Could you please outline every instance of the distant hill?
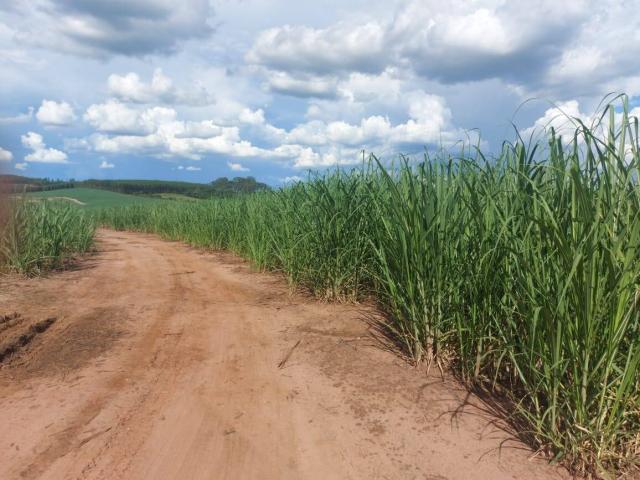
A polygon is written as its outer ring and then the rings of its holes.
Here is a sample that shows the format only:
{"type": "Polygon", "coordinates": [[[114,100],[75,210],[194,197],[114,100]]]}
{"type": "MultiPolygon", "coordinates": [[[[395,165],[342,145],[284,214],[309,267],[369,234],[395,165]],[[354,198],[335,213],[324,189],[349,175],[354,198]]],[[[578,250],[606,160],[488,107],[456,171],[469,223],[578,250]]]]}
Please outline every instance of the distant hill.
{"type": "Polygon", "coordinates": [[[177,181],[145,180],[105,180],[91,179],[82,181],[70,180],[59,180],[44,178],[33,178],[16,175],[0,175],[0,189],[14,193],[31,192],[76,188],[91,188],[132,195],[155,196],[161,196],[169,194],[174,194],[197,198],[221,197],[266,190],[271,187],[258,181],[253,177],[237,177],[230,179],[226,177],[221,177],[207,184],[177,181]]]}

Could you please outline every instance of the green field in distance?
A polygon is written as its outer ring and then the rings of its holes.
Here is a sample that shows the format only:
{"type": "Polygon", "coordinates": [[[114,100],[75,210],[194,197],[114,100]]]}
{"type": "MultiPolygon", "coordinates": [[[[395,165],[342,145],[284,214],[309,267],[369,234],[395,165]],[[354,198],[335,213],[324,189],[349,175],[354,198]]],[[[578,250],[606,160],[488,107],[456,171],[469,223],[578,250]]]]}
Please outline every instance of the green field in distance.
{"type": "Polygon", "coordinates": [[[89,208],[98,208],[124,206],[128,205],[163,201],[162,199],[124,194],[99,189],[82,188],[69,188],[63,189],[35,192],[30,192],[24,195],[29,199],[43,199],[54,201],[67,202],[71,204],[89,208]]]}

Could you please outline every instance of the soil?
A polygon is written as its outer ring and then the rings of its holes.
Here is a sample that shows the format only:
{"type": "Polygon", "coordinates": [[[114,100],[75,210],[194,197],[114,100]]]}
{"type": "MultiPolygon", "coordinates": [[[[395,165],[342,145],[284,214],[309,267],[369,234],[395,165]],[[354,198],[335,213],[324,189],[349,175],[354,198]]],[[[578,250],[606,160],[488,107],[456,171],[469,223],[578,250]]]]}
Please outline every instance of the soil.
{"type": "Polygon", "coordinates": [[[488,406],[448,376],[409,365],[376,334],[377,313],[368,306],[319,303],[299,293],[291,293],[280,276],[254,272],[242,261],[227,253],[207,253],[148,235],[100,230],[98,236],[99,253],[78,263],[77,268],[36,279],[9,277],[0,280],[0,479],[417,479],[522,479],[567,478],[564,472],[539,458],[517,440],[488,406]]]}

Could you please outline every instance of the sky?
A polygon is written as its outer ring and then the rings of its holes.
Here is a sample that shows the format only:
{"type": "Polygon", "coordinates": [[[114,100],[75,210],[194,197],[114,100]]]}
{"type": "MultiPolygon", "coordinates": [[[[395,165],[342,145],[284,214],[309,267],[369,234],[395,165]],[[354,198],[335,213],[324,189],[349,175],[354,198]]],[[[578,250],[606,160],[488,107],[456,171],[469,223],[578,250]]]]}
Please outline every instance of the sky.
{"type": "Polygon", "coordinates": [[[304,177],[308,171],[359,164],[364,151],[385,158],[474,142],[490,153],[514,136],[514,125],[532,135],[571,116],[589,119],[608,92],[627,93],[635,113],[640,111],[640,27],[640,6],[637,1],[528,0],[325,0],[321,2],[271,0],[0,0],[0,169],[6,173],[55,178],[149,178],[207,182],[221,176],[253,176],[274,186],[304,177]]]}

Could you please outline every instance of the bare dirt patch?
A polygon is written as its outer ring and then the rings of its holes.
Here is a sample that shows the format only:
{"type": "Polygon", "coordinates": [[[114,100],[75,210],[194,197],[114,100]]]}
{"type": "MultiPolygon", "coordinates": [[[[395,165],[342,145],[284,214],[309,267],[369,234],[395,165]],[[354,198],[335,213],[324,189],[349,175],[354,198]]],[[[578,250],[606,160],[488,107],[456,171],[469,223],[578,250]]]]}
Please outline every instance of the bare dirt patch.
{"type": "Polygon", "coordinates": [[[0,380],[4,377],[13,380],[19,380],[37,376],[65,375],[84,366],[89,361],[105,353],[125,332],[119,328],[123,319],[119,312],[113,312],[108,309],[99,308],[70,319],[65,317],[59,321],[55,316],[38,321],[28,320],[16,313],[13,319],[5,323],[13,326],[0,333],[0,380]]]}
{"type": "Polygon", "coordinates": [[[26,349],[36,336],[43,333],[57,320],[53,317],[35,322],[26,321],[19,313],[14,313],[9,315],[0,316],[0,364],[5,363],[5,361],[16,360],[26,349]]]}
{"type": "Polygon", "coordinates": [[[75,198],[64,196],[56,196],[52,197],[47,197],[47,200],[52,201],[61,201],[59,200],[66,201],[76,204],[77,205],[86,205],[86,203],[79,200],[75,198]]]}

